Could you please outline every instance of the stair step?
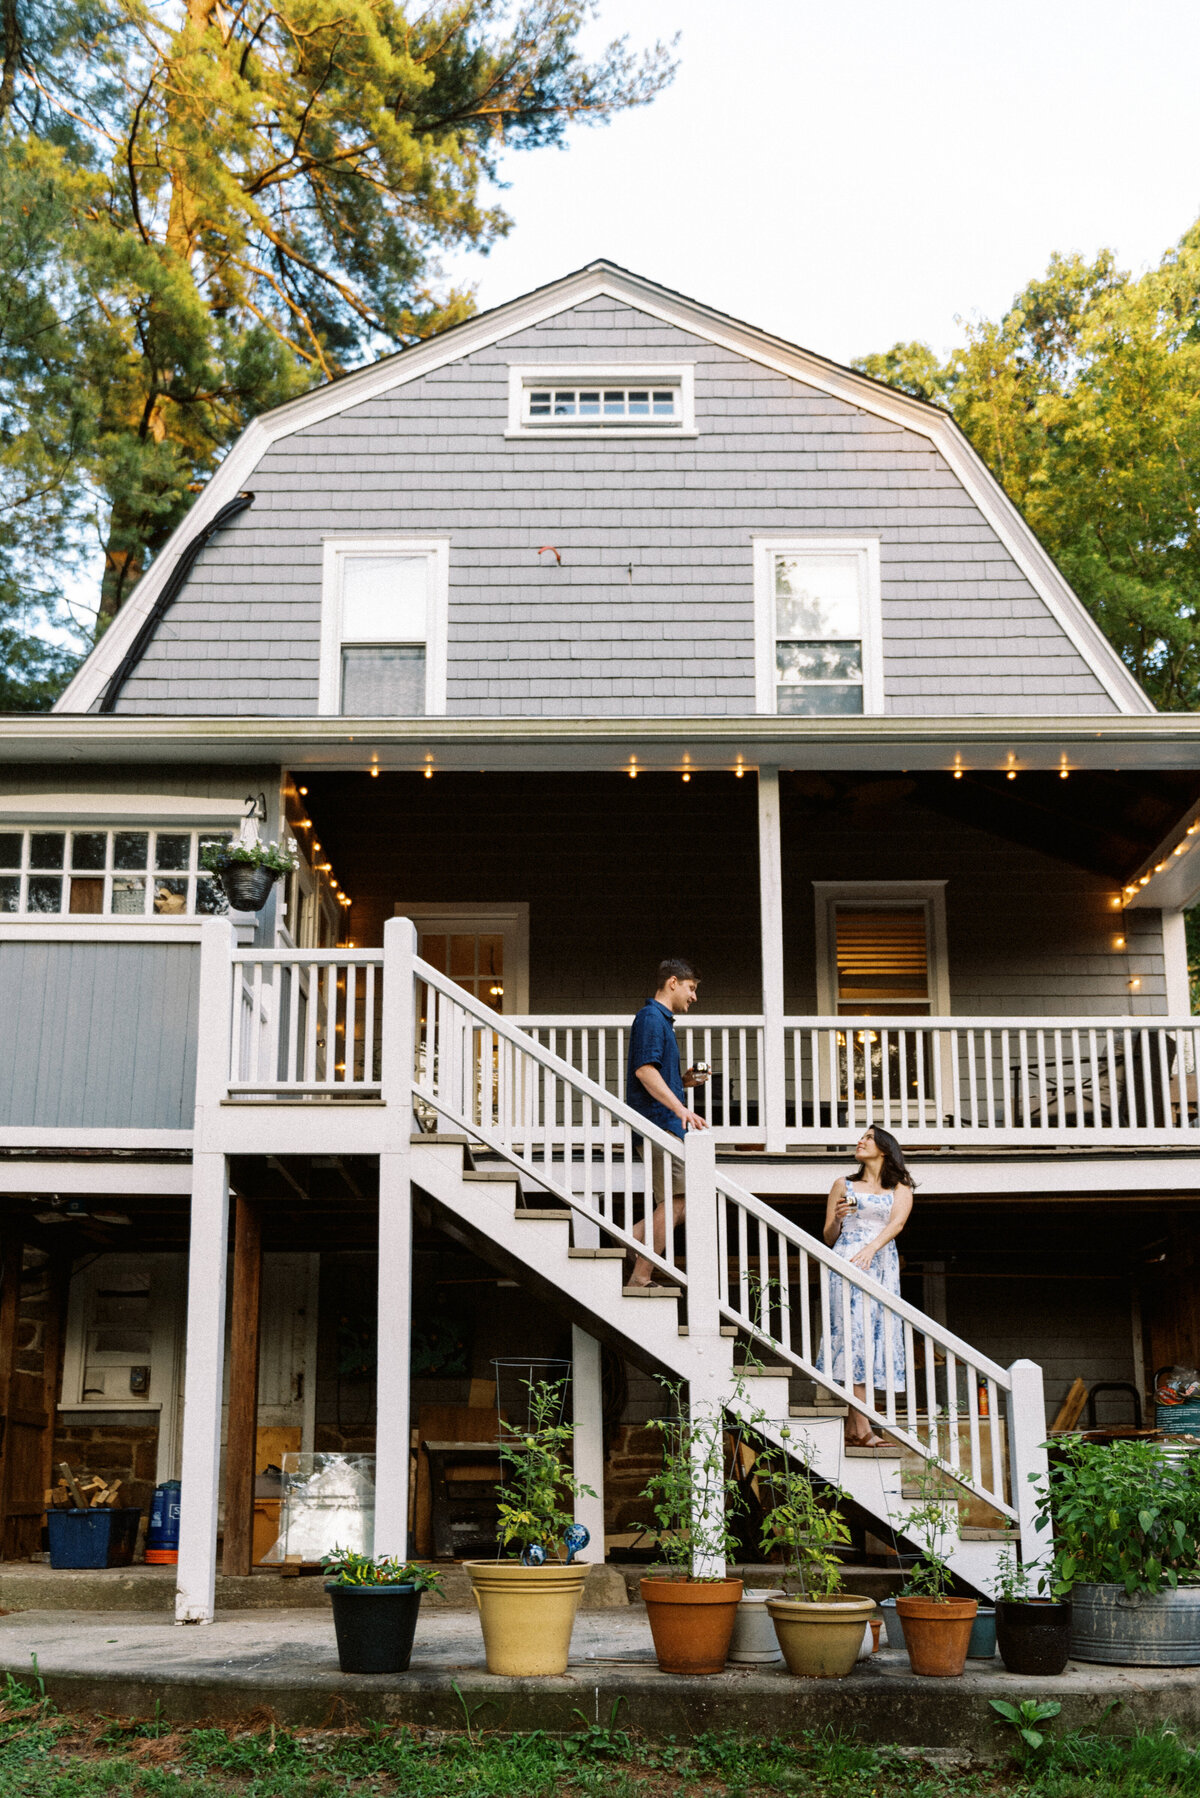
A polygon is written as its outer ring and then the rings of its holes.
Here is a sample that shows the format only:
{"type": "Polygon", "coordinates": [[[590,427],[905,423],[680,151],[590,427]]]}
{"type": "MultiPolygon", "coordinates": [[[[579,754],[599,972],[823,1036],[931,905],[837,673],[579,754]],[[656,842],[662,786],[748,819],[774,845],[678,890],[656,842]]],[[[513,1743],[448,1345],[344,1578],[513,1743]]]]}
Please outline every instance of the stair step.
{"type": "Polygon", "coordinates": [[[720,1335],[725,1338],[736,1338],[739,1333],[737,1325],[723,1324],[720,1327],[720,1335]]]}
{"type": "Polygon", "coordinates": [[[489,1169],[483,1170],[477,1168],[464,1172],[463,1179],[468,1182],[489,1182],[515,1185],[519,1184],[519,1176],[516,1171],[496,1170],[489,1169]]]}
{"type": "Polygon", "coordinates": [[[872,1447],[852,1445],[845,1445],[844,1454],[849,1457],[882,1461],[889,1460],[900,1460],[903,1451],[899,1445],[888,1444],[880,1447],[872,1447]]]}
{"type": "Polygon", "coordinates": [[[568,1249],[568,1257],[574,1259],[617,1260],[624,1260],[626,1252],[622,1247],[598,1247],[594,1248],[573,1246],[568,1249]]]}
{"type": "Polygon", "coordinates": [[[734,1366],[734,1372],[756,1377],[781,1378],[790,1379],[793,1370],[788,1365],[761,1365],[738,1363],[734,1366]]]}
{"type": "Polygon", "coordinates": [[[541,1208],[517,1206],[514,1211],[514,1217],[518,1219],[528,1219],[545,1221],[558,1219],[566,1222],[570,1221],[571,1213],[565,1208],[541,1208]]]}
{"type": "Polygon", "coordinates": [[[410,1137],[411,1146],[428,1145],[463,1147],[472,1147],[471,1139],[464,1135],[446,1134],[439,1132],[414,1132],[410,1137]]]}
{"type": "Polygon", "coordinates": [[[987,1528],[979,1526],[961,1526],[959,1533],[963,1541],[987,1541],[1020,1542],[1020,1533],[1017,1528],[987,1528]]]}
{"type": "Polygon", "coordinates": [[[661,1285],[651,1284],[643,1286],[625,1285],[623,1289],[623,1296],[634,1298],[666,1298],[677,1299],[682,1296],[682,1288],[674,1285],[661,1285]]]}
{"type": "Polygon", "coordinates": [[[838,1420],[849,1416],[848,1407],[821,1406],[802,1404],[792,1404],[789,1408],[789,1415],[798,1418],[838,1420]]]}

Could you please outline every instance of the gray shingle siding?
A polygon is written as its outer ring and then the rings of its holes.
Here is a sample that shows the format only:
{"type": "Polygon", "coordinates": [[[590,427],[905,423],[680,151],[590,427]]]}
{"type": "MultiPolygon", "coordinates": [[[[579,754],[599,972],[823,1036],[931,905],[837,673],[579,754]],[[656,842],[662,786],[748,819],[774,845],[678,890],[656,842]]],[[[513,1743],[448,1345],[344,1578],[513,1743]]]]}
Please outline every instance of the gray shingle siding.
{"type": "Polygon", "coordinates": [[[823,533],[880,538],[886,707],[894,716],[1112,712],[1117,708],[929,441],[618,302],[599,297],[276,443],[252,475],[256,504],[209,547],[120,697],[123,712],[309,714],[316,711],[323,536],[376,530],[450,538],[448,709],[452,715],[704,715],[754,712],[752,534],[823,533]],[[694,362],[698,437],[675,441],[505,440],[509,364],[650,362],[694,362]],[[535,551],[550,542],[563,553],[563,567],[541,565],[535,551]]]}

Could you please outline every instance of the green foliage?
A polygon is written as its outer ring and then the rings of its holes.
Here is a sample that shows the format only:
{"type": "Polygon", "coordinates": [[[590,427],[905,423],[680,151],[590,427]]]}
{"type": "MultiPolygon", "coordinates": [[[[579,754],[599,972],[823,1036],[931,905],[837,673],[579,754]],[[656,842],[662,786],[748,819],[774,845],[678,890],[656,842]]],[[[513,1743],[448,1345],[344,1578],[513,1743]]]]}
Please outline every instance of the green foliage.
{"type": "Polygon", "coordinates": [[[785,1556],[785,1586],[794,1578],[804,1596],[830,1596],[841,1586],[842,1562],[835,1550],[851,1543],[851,1531],[834,1502],[843,1495],[835,1489],[826,1500],[817,1494],[808,1466],[799,1464],[794,1457],[803,1455],[802,1444],[791,1445],[791,1429],[782,1427],[782,1453],[761,1455],[754,1467],[761,1489],[771,1506],[762,1521],[759,1546],[764,1555],[783,1549],[785,1556]]]}
{"type": "Polygon", "coordinates": [[[1032,1566],[1020,1560],[1012,1549],[1006,1549],[999,1560],[994,1585],[994,1598],[1010,1602],[1029,1602],[1037,1595],[1049,1595],[1060,1583],[1057,1560],[1052,1558],[1048,1563],[1032,1566]]]}
{"type": "Polygon", "coordinates": [[[1061,1712],[1061,1704],[1055,1701],[1024,1700],[1018,1705],[998,1699],[990,1699],[990,1707],[1016,1730],[1024,1750],[1024,1758],[1028,1760],[1044,1747],[1048,1739],[1036,1726],[1053,1718],[1061,1712]]]}
{"type": "Polygon", "coordinates": [[[958,1539],[960,1529],[957,1508],[948,1494],[945,1479],[935,1466],[924,1463],[917,1484],[919,1503],[907,1516],[903,1526],[904,1534],[920,1544],[920,1557],[906,1575],[902,1590],[904,1596],[923,1596],[942,1602],[951,1595],[954,1576],[945,1559],[950,1542],[958,1539]]]}
{"type": "Polygon", "coordinates": [[[575,1425],[562,1421],[567,1381],[531,1381],[527,1382],[529,1422],[523,1430],[501,1419],[501,1457],[505,1480],[499,1491],[497,1537],[504,1549],[539,1544],[548,1554],[561,1552],[565,1534],[575,1517],[568,1507],[575,1498],[595,1495],[591,1488],[575,1480],[568,1465],[575,1425]]]}
{"type": "Polygon", "coordinates": [[[281,846],[274,841],[266,843],[260,841],[250,844],[234,841],[205,844],[200,851],[200,865],[211,872],[220,873],[235,865],[248,865],[266,868],[281,874],[289,873],[299,864],[294,841],[281,846]]]}
{"type": "Polygon", "coordinates": [[[1153,271],[1136,278],[1117,268],[1113,255],[1052,257],[1045,276],[1031,281],[1000,320],[967,323],[964,341],[943,361],[922,343],[899,343],[854,365],[875,378],[947,408],[1056,560],[1135,676],[1163,709],[1195,709],[1200,703],[1200,493],[1200,222],[1196,223],[1153,271]]]}
{"type": "Polygon", "coordinates": [[[747,1507],[734,1473],[727,1468],[725,1415],[722,1406],[686,1403],[679,1383],[660,1381],[671,1414],[649,1420],[647,1426],[659,1436],[662,1449],[662,1469],[647,1482],[642,1494],[651,1504],[656,1527],[647,1529],[665,1564],[681,1578],[696,1580],[724,1579],[726,1562],[736,1555],[738,1543],[734,1523],[747,1507]],[[710,1571],[713,1563],[719,1564],[720,1572],[710,1571]]]}
{"type": "Polygon", "coordinates": [[[601,123],[623,108],[647,104],[673,76],[670,50],[659,44],[639,55],[619,38],[589,62],[579,44],[595,10],[587,0],[267,0],[236,8],[195,0],[168,7],[137,0],[4,0],[6,55],[0,95],[0,605],[7,542],[26,585],[39,566],[60,576],[70,557],[92,533],[105,551],[100,627],[106,626],[239,431],[256,414],[377,355],[458,324],[474,312],[473,290],[446,282],[439,259],[445,251],[486,250],[511,227],[505,212],[482,198],[507,152],[562,144],[570,123],[601,123]]]}
{"type": "Polygon", "coordinates": [[[1046,1484],[1039,1491],[1039,1521],[1053,1523],[1058,1557],[1052,1591],[1062,1597],[1077,1583],[1121,1584],[1128,1593],[1150,1593],[1200,1579],[1200,1467],[1195,1460],[1165,1461],[1157,1444],[1131,1440],[1114,1442],[1110,1447],[1065,1436],[1057,1441],[1046,1484]]]}
{"type": "Polygon", "coordinates": [[[435,1569],[419,1563],[404,1562],[397,1557],[374,1557],[362,1555],[349,1550],[335,1548],[333,1552],[322,1559],[322,1567],[327,1577],[344,1586],[366,1587],[410,1585],[418,1592],[441,1591],[441,1574],[435,1569]]]}

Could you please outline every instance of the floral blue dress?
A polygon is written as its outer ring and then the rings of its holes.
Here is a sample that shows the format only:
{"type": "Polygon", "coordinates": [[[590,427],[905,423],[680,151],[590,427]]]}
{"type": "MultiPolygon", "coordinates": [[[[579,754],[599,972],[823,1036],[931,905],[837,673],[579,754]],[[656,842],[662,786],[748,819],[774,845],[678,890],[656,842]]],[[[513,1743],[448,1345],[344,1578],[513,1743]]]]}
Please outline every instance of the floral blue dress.
{"type": "MultiPolygon", "coordinates": [[[[868,1300],[862,1291],[830,1271],[828,1275],[832,1378],[845,1384],[845,1332],[843,1302],[843,1284],[850,1286],[851,1371],[848,1383],[867,1384],[864,1311],[869,1309],[869,1325],[872,1344],[872,1379],[875,1389],[886,1390],[885,1317],[883,1306],[868,1300]]],[[[890,1219],[894,1192],[872,1193],[847,1180],[845,1184],[847,1196],[857,1196],[858,1208],[845,1216],[832,1252],[847,1261],[879,1234],[890,1219]]],[[[869,1273],[897,1297],[900,1293],[899,1257],[894,1239],[874,1255],[869,1273]]],[[[906,1372],[903,1321],[893,1314],[891,1318],[891,1354],[894,1391],[906,1389],[906,1372]]],[[[826,1366],[823,1349],[819,1365],[826,1366]]]]}

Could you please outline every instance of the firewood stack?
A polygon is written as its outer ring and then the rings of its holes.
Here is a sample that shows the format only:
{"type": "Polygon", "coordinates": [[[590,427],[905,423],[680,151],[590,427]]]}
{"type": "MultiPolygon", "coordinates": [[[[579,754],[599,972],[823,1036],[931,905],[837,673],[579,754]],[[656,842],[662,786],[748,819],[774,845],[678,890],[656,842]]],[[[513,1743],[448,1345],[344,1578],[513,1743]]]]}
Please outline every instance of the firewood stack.
{"type": "Polygon", "coordinates": [[[69,1508],[84,1509],[115,1505],[122,1483],[119,1479],[110,1483],[98,1475],[83,1474],[78,1477],[65,1461],[58,1466],[59,1479],[57,1485],[45,1489],[45,1502],[47,1509],[69,1508]]]}

